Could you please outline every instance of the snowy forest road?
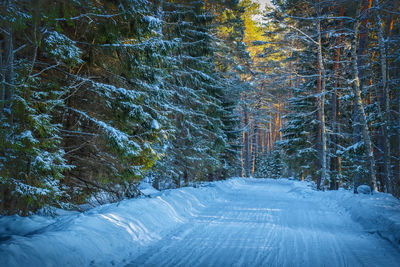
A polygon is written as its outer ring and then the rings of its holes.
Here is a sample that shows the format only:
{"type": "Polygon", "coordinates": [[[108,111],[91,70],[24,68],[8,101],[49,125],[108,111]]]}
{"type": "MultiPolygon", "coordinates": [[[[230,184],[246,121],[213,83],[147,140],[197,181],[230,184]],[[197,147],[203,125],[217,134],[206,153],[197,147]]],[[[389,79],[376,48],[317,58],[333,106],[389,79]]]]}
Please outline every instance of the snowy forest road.
{"type": "Polygon", "coordinates": [[[259,180],[251,179],[246,182],[244,186],[235,191],[227,192],[226,197],[206,208],[187,222],[153,245],[136,254],[127,266],[399,266],[400,258],[400,253],[392,244],[365,230],[357,223],[351,219],[350,215],[341,208],[332,200],[319,198],[312,195],[301,194],[291,183],[286,183],[281,180],[259,180]]]}

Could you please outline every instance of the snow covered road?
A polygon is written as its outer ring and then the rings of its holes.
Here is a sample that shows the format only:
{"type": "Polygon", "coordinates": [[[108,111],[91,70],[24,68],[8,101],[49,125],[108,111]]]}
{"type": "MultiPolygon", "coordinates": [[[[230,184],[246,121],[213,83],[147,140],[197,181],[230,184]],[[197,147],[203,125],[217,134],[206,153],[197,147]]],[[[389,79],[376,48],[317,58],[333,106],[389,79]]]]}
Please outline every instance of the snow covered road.
{"type": "Polygon", "coordinates": [[[0,266],[176,266],[316,266],[381,266],[385,267],[400,266],[400,201],[389,194],[378,193],[371,195],[355,195],[346,190],[323,192],[312,190],[309,183],[283,179],[251,179],[233,178],[228,180],[203,184],[198,188],[188,187],[158,192],[147,184],[143,185],[152,198],[131,199],[94,208],[82,213],[62,211],[55,218],[36,215],[25,217],[14,216],[0,217],[0,266]]]}
{"type": "Polygon", "coordinates": [[[400,266],[400,253],[392,244],[376,235],[365,230],[358,224],[352,220],[351,216],[321,192],[304,191],[303,187],[296,187],[295,183],[285,180],[263,180],[250,179],[235,190],[226,192],[223,197],[193,216],[186,222],[153,244],[138,251],[127,266],[400,266]]]}

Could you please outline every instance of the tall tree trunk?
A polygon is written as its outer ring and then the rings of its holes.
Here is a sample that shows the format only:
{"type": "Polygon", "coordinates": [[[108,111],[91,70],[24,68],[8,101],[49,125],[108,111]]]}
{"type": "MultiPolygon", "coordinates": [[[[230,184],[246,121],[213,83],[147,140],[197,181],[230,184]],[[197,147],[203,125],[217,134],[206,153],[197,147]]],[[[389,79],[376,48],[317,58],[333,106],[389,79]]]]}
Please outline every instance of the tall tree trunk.
{"type": "Polygon", "coordinates": [[[388,133],[388,129],[390,124],[390,97],[388,88],[387,75],[386,53],[384,36],[383,35],[383,27],[382,22],[379,11],[379,1],[375,0],[374,6],[375,4],[376,20],[376,29],[377,33],[379,50],[380,54],[380,59],[382,82],[381,88],[382,102],[384,110],[384,122],[382,128],[383,139],[384,155],[384,168],[386,188],[387,192],[392,192],[391,185],[392,176],[391,171],[391,158],[390,141],[390,137],[388,133]]]}
{"type": "MultiPolygon", "coordinates": [[[[358,51],[358,57],[357,62],[358,66],[362,66],[367,44],[367,39],[368,35],[367,26],[369,20],[367,15],[365,15],[360,22],[361,26],[359,30],[358,51]]],[[[362,129],[359,117],[360,117],[357,110],[355,101],[353,101],[353,111],[352,115],[354,124],[353,125],[353,142],[357,143],[361,142],[362,138],[362,129]]],[[[366,13],[372,6],[372,0],[360,0],[361,11],[366,13]]],[[[360,186],[361,178],[361,174],[357,167],[357,172],[353,175],[353,181],[354,191],[356,194],[356,189],[359,184],[360,186]]],[[[364,73],[363,68],[358,68],[358,74],[360,81],[360,91],[363,91],[363,87],[362,78],[364,77],[364,73]]],[[[361,161],[355,157],[353,165],[358,166],[362,165],[361,161]]]]}
{"type": "MultiPolygon", "coordinates": [[[[395,127],[396,125],[398,130],[394,140],[394,147],[392,155],[396,155],[396,160],[395,158],[396,163],[394,164],[395,168],[393,171],[397,174],[395,176],[392,171],[392,193],[398,197],[400,196],[400,153],[400,90],[396,90],[393,94],[393,102],[397,104],[392,105],[397,107],[397,120],[394,120],[395,116],[392,117],[392,122],[395,127]]],[[[392,40],[391,40],[394,27],[397,15],[395,13],[391,13],[388,17],[388,21],[385,23],[387,27],[388,33],[387,32],[388,39],[386,43],[390,44],[392,40]]],[[[398,11],[400,0],[395,0],[392,4],[391,10],[398,11]]],[[[393,68],[394,70],[393,76],[398,78],[399,74],[398,68],[393,68]]],[[[390,78],[390,70],[389,68],[390,64],[388,64],[388,68],[387,79],[389,82],[390,78]]],[[[389,84],[388,81],[388,90],[390,94],[389,84]]],[[[386,53],[390,53],[388,49],[386,53]]]]}
{"type": "Polygon", "coordinates": [[[243,137],[243,175],[244,177],[248,177],[249,175],[249,166],[250,148],[249,135],[250,131],[249,126],[249,122],[248,111],[246,107],[243,107],[244,118],[243,137]]]}
{"type": "Polygon", "coordinates": [[[354,26],[354,37],[351,48],[351,52],[353,69],[353,88],[355,97],[354,102],[357,114],[359,118],[359,122],[362,129],[362,133],[365,146],[366,156],[368,161],[368,165],[370,174],[370,185],[372,191],[377,191],[376,175],[375,170],[375,160],[374,158],[372,144],[369,132],[365,111],[363,105],[361,96],[360,83],[358,69],[358,55],[357,53],[360,24],[360,18],[361,5],[357,9],[354,26]]]}
{"type": "Polygon", "coordinates": [[[321,145],[321,176],[320,183],[318,183],[318,189],[323,188],[325,181],[329,181],[328,165],[327,154],[328,154],[327,149],[327,135],[325,117],[325,99],[326,83],[325,70],[323,61],[322,50],[321,32],[320,25],[321,27],[319,18],[316,24],[316,28],[318,36],[318,63],[319,71],[318,84],[319,94],[318,101],[320,117],[320,123],[321,145]]]}
{"type": "MultiPolygon", "coordinates": [[[[361,142],[362,138],[360,132],[361,134],[362,130],[360,126],[361,125],[359,117],[358,110],[356,106],[356,102],[354,99],[353,104],[352,116],[353,126],[353,143],[356,144],[360,142],[361,142]]],[[[358,168],[361,164],[360,158],[356,157],[353,160],[353,166],[356,166],[356,171],[353,175],[352,179],[353,181],[353,185],[354,193],[357,193],[356,189],[360,184],[361,178],[361,174],[358,168]]]]}
{"type": "Polygon", "coordinates": [[[255,168],[255,164],[257,156],[258,149],[257,144],[257,138],[258,128],[257,115],[255,115],[254,120],[254,128],[252,136],[252,147],[251,164],[251,176],[254,176],[255,168]]]}
{"type": "Polygon", "coordinates": [[[270,111],[269,116],[269,147],[268,152],[271,152],[273,149],[273,135],[272,118],[272,111],[270,111]]]}
{"type": "MultiPolygon", "coordinates": [[[[331,106],[331,110],[332,130],[333,134],[331,138],[333,151],[337,147],[340,139],[338,138],[340,129],[338,121],[340,112],[339,111],[340,107],[339,106],[338,89],[340,85],[339,80],[339,72],[340,64],[341,50],[340,46],[343,38],[340,34],[336,39],[335,59],[334,68],[335,81],[334,86],[332,97],[331,106]]],[[[331,170],[335,173],[334,177],[331,177],[332,180],[331,185],[331,190],[338,189],[338,181],[341,176],[341,157],[337,154],[335,158],[331,159],[331,170]]],[[[345,7],[341,5],[339,15],[341,18],[344,15],[345,7]]],[[[341,33],[343,25],[343,19],[341,19],[338,26],[339,28],[338,32],[341,33]]]]}

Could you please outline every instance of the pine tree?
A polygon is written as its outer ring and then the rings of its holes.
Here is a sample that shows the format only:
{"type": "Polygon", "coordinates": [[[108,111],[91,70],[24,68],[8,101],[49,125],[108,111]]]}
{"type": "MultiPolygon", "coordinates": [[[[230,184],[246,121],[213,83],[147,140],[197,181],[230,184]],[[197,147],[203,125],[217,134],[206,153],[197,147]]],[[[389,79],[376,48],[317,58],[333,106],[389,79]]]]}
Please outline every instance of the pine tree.
{"type": "Polygon", "coordinates": [[[72,6],[71,11],[94,14],[90,17],[84,16],[70,27],[66,26],[65,31],[70,31],[76,27],[85,30],[84,25],[89,25],[89,34],[75,33],[75,37],[84,48],[83,57],[85,64],[73,74],[74,83],[68,87],[66,110],[61,114],[65,131],[64,145],[67,151],[68,162],[76,167],[67,173],[63,183],[69,187],[69,191],[78,200],[97,191],[104,191],[111,194],[117,199],[127,196],[134,196],[138,194],[135,185],[154,164],[160,155],[159,144],[165,137],[168,123],[164,114],[168,93],[163,84],[163,71],[161,67],[170,44],[163,42],[158,33],[161,22],[154,16],[153,9],[143,0],[127,1],[116,4],[105,0],[99,8],[97,4],[72,6]]]}
{"type": "Polygon", "coordinates": [[[166,80],[167,85],[173,93],[170,118],[173,128],[173,134],[168,142],[165,152],[167,156],[156,167],[157,176],[167,176],[172,183],[179,187],[182,183],[187,184],[196,180],[211,179],[214,172],[222,167],[221,155],[226,146],[226,136],[223,131],[223,125],[221,118],[224,113],[221,100],[223,87],[220,82],[221,77],[214,73],[215,67],[212,56],[214,52],[212,46],[213,38],[209,31],[209,25],[214,17],[204,9],[204,3],[195,1],[190,3],[177,1],[165,1],[164,6],[164,19],[169,26],[164,29],[164,36],[170,40],[176,40],[178,47],[171,56],[176,63],[175,70],[166,80]]]}
{"type": "Polygon", "coordinates": [[[2,11],[1,26],[3,30],[1,62],[2,91],[1,112],[0,122],[2,126],[0,132],[0,167],[1,213],[26,215],[32,211],[36,211],[46,205],[56,205],[62,194],[62,189],[59,184],[59,180],[63,178],[64,171],[72,167],[66,164],[65,153],[61,146],[61,125],[54,120],[55,110],[64,106],[62,98],[66,90],[44,73],[60,64],[71,67],[81,63],[81,52],[74,42],[64,35],[53,31],[43,34],[43,27],[52,26],[51,22],[43,23],[45,17],[50,16],[51,10],[40,8],[40,1],[33,1],[32,5],[10,1],[2,1],[2,11]],[[49,60],[39,58],[39,50],[46,54],[49,60]]]}

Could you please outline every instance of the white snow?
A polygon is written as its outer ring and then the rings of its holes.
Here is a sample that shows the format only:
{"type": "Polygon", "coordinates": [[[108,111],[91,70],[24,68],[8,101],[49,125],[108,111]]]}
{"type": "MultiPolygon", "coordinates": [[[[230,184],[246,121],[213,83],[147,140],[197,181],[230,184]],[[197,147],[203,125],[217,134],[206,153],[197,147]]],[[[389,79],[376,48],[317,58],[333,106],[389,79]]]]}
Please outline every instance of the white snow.
{"type": "Polygon", "coordinates": [[[355,195],[347,191],[318,192],[313,190],[310,183],[287,180],[233,178],[227,181],[208,183],[199,188],[183,188],[158,192],[148,184],[142,184],[140,188],[152,197],[124,201],[118,204],[107,204],[83,213],[66,213],[55,218],[42,217],[37,215],[26,218],[16,216],[0,217],[0,266],[194,266],[396,266],[400,260],[399,244],[400,228],[400,201],[388,195],[380,193],[372,195],[355,195]]]}
{"type": "Polygon", "coordinates": [[[139,185],[138,189],[144,194],[147,195],[151,195],[159,193],[159,191],[154,188],[150,183],[145,182],[141,182],[139,185]]]}
{"type": "Polygon", "coordinates": [[[69,61],[74,63],[79,64],[83,62],[80,58],[81,53],[82,53],[80,49],[75,45],[76,43],[63,34],[59,33],[56,31],[50,31],[44,40],[48,50],[49,54],[55,57],[65,61],[69,61]]]}
{"type": "Polygon", "coordinates": [[[370,186],[366,185],[361,185],[359,186],[358,186],[356,190],[358,193],[367,194],[371,194],[371,190],[370,186]]]}
{"type": "Polygon", "coordinates": [[[160,126],[157,120],[153,119],[151,125],[152,128],[156,130],[159,130],[160,128],[160,126]]]}
{"type": "Polygon", "coordinates": [[[391,195],[374,191],[373,195],[369,194],[354,194],[348,191],[332,191],[327,193],[329,198],[334,198],[338,204],[346,210],[351,215],[352,219],[361,225],[366,232],[377,235],[384,239],[389,241],[398,249],[400,249],[400,201],[391,195]]]}

